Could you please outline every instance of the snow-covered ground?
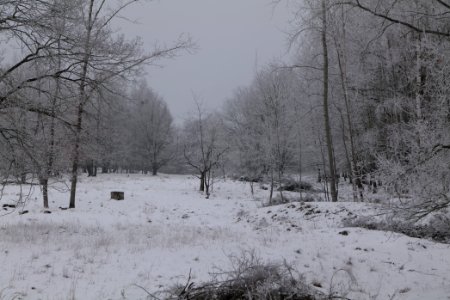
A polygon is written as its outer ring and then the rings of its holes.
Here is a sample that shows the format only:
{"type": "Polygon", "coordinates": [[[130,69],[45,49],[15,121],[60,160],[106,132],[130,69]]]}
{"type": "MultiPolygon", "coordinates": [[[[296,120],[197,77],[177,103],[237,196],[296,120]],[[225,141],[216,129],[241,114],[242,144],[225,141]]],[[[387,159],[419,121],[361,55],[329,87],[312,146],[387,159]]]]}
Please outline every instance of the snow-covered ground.
{"type": "MultiPolygon", "coordinates": [[[[19,215],[19,209],[2,210],[0,220],[0,299],[118,299],[145,299],[147,295],[138,285],[154,292],[166,289],[176,283],[185,283],[190,270],[194,283],[208,280],[210,273],[220,269],[227,270],[230,266],[230,257],[237,256],[246,251],[255,251],[263,260],[288,263],[305,276],[306,281],[326,293],[333,291],[343,293],[350,290],[346,297],[352,299],[450,299],[450,246],[389,232],[371,231],[358,228],[343,228],[343,219],[358,215],[373,216],[379,213],[380,205],[348,202],[330,203],[294,203],[276,206],[264,207],[250,195],[250,189],[245,183],[228,180],[216,183],[212,197],[207,199],[197,192],[198,180],[192,176],[162,175],[155,177],[143,175],[101,175],[96,178],[82,178],[78,190],[77,208],[73,210],[59,210],[68,205],[68,193],[51,191],[51,214],[42,213],[40,189],[32,190],[26,208],[27,214],[19,215]],[[112,190],[125,191],[125,201],[109,200],[112,190]]],[[[5,189],[0,204],[13,203],[18,199],[19,187],[13,186],[5,189]]],[[[267,192],[257,188],[257,199],[263,198],[267,192]]]]}

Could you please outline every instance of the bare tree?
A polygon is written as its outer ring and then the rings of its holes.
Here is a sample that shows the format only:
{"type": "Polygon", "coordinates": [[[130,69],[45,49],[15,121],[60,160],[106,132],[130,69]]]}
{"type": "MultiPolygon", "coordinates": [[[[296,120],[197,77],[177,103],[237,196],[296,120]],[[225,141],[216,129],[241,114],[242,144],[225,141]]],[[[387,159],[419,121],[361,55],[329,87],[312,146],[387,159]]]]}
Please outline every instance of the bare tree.
{"type": "MultiPolygon", "coordinates": [[[[8,111],[15,110],[17,114],[25,116],[29,119],[36,119],[34,128],[30,128],[30,123],[20,118],[4,120],[8,122],[23,122],[17,126],[10,123],[9,128],[16,127],[14,136],[8,133],[2,135],[6,142],[13,144],[16,149],[10,148],[14,152],[19,152],[29,158],[21,164],[29,163],[26,172],[36,174],[42,185],[44,207],[48,208],[48,179],[52,176],[56,158],[55,149],[57,143],[55,133],[59,124],[63,124],[69,128],[71,124],[61,115],[59,107],[62,97],[61,77],[66,75],[73,69],[73,65],[63,63],[63,57],[69,57],[68,49],[62,46],[67,38],[64,34],[65,20],[73,6],[63,1],[3,1],[0,17],[0,33],[7,37],[8,42],[14,41],[21,45],[21,49],[18,60],[10,59],[0,69],[0,85],[2,89],[0,96],[0,110],[4,113],[8,111]],[[11,141],[16,138],[16,142],[11,141]]],[[[9,48],[10,44],[6,42],[5,49],[9,48]]]]}
{"type": "Polygon", "coordinates": [[[344,4],[356,7],[376,17],[381,18],[393,24],[397,24],[415,32],[442,37],[449,38],[450,34],[448,30],[448,14],[450,11],[450,4],[444,0],[423,0],[415,1],[414,9],[411,9],[411,1],[397,1],[393,0],[383,1],[375,1],[353,0],[341,2],[344,4]],[[423,22],[417,23],[418,20],[427,20],[433,19],[433,22],[423,22]]]}
{"type": "Polygon", "coordinates": [[[205,192],[207,199],[210,195],[212,181],[214,177],[214,173],[220,165],[224,156],[228,149],[223,138],[223,125],[220,115],[212,113],[205,115],[198,101],[196,101],[197,111],[197,115],[195,119],[188,120],[184,126],[184,141],[183,152],[186,163],[198,173],[197,177],[200,181],[199,191],[205,192]]]}
{"type": "Polygon", "coordinates": [[[334,153],[330,122],[328,96],[329,98],[329,69],[328,36],[328,30],[327,15],[328,13],[327,0],[322,0],[321,4],[322,6],[321,11],[322,9],[322,26],[321,31],[323,63],[323,109],[324,117],[325,125],[324,123],[327,148],[329,169],[330,185],[331,197],[333,202],[338,202],[338,192],[336,180],[336,171],[334,153]]]}
{"type": "MultiPolygon", "coordinates": [[[[269,65],[259,72],[251,86],[237,90],[235,98],[229,101],[225,115],[227,127],[232,138],[234,151],[240,160],[239,171],[248,172],[250,182],[263,175],[268,175],[270,182],[269,204],[271,203],[276,185],[281,186],[285,173],[293,164],[298,145],[297,141],[299,120],[297,112],[297,100],[294,96],[294,87],[296,78],[291,70],[281,68],[277,65],[269,65]]],[[[280,195],[283,202],[284,200],[282,190],[280,187],[280,195]]]]}
{"type": "Polygon", "coordinates": [[[254,182],[260,181],[267,171],[267,164],[264,158],[262,132],[255,114],[256,98],[255,88],[250,87],[241,87],[235,91],[234,96],[226,103],[224,114],[225,125],[227,132],[227,140],[229,140],[231,146],[228,155],[232,170],[249,183],[252,195],[254,194],[254,182]]]}
{"type": "MultiPolygon", "coordinates": [[[[268,67],[257,75],[255,81],[255,86],[258,99],[256,109],[261,127],[266,159],[270,181],[270,187],[269,202],[271,204],[276,181],[281,188],[283,176],[289,164],[292,163],[296,146],[295,142],[296,122],[297,123],[292,95],[292,82],[293,74],[288,70],[280,70],[276,65],[268,66],[268,67]]],[[[282,190],[280,187],[280,196],[282,201],[284,201],[282,190]]]]}
{"type": "Polygon", "coordinates": [[[171,151],[171,146],[174,142],[174,134],[173,119],[167,106],[163,99],[150,89],[145,82],[142,82],[131,94],[131,99],[134,103],[132,112],[134,121],[133,127],[135,128],[134,143],[135,150],[143,160],[143,168],[146,172],[150,168],[153,175],[157,175],[158,170],[165,165],[172,159],[174,155],[171,151]]]}
{"type": "Polygon", "coordinates": [[[136,1],[120,1],[118,7],[109,7],[105,0],[81,0],[78,15],[77,25],[81,25],[81,31],[73,38],[76,43],[81,46],[78,50],[80,54],[78,58],[79,67],[71,79],[78,84],[78,103],[77,103],[71,174],[71,189],[69,207],[74,209],[78,174],[78,170],[80,163],[80,149],[83,126],[83,118],[85,111],[85,107],[91,100],[98,88],[115,77],[132,75],[144,64],[151,63],[158,59],[172,57],[179,50],[190,48],[191,44],[189,40],[179,40],[172,47],[157,48],[152,52],[143,55],[139,39],[126,41],[123,36],[114,36],[110,28],[111,23],[118,14],[136,1]]]}

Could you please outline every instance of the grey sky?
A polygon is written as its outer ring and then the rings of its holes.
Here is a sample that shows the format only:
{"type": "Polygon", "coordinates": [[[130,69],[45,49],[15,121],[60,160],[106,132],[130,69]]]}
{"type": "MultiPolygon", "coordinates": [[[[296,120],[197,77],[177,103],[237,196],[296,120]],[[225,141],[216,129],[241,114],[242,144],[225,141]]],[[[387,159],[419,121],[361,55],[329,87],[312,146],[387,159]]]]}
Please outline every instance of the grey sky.
{"type": "Polygon", "coordinates": [[[156,40],[168,44],[184,32],[190,34],[198,47],[197,53],[183,55],[173,60],[163,62],[164,68],[149,69],[147,79],[151,87],[165,98],[176,120],[180,123],[193,108],[192,91],[202,98],[208,110],[220,107],[225,100],[230,97],[236,87],[250,83],[254,74],[256,63],[261,66],[275,58],[285,57],[286,37],[283,32],[288,26],[288,11],[282,4],[274,10],[267,0],[160,0],[140,3],[128,8],[124,15],[138,21],[138,24],[127,24],[123,32],[141,36],[149,50],[156,40]]]}

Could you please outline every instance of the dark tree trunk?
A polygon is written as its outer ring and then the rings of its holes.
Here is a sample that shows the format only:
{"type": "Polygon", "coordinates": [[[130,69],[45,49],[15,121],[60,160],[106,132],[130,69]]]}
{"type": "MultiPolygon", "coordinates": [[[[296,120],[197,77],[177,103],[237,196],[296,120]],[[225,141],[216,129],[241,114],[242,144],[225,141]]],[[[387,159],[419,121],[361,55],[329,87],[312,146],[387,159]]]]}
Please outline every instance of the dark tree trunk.
{"type": "Polygon", "coordinates": [[[88,173],[88,177],[96,176],[94,174],[94,164],[93,160],[89,159],[86,165],[87,173],[88,173]]]}
{"type": "Polygon", "coordinates": [[[210,188],[212,183],[211,178],[211,168],[208,168],[210,169],[206,172],[205,179],[205,185],[206,199],[209,199],[210,195],[210,188]]]}
{"type": "Polygon", "coordinates": [[[326,0],[322,0],[322,20],[323,24],[322,33],[323,59],[323,105],[324,109],[325,129],[326,142],[327,146],[328,158],[330,177],[330,190],[331,194],[332,202],[337,202],[338,198],[338,194],[336,182],[336,171],[334,158],[333,147],[329,114],[329,105],[328,101],[329,85],[329,59],[328,55],[327,32],[327,15],[326,0]]]}
{"type": "Polygon", "coordinates": [[[82,121],[82,117],[84,109],[82,102],[80,102],[78,110],[77,122],[75,135],[75,140],[73,158],[72,164],[71,181],[70,199],[69,204],[69,208],[75,208],[75,201],[77,182],[78,177],[79,159],[79,154],[80,156],[79,150],[81,141],[82,121]]]}
{"type": "Polygon", "coordinates": [[[206,176],[205,172],[202,172],[200,178],[200,186],[199,190],[202,192],[206,191],[205,190],[205,182],[206,176]]]}
{"type": "MultiPolygon", "coordinates": [[[[43,194],[43,202],[44,208],[49,209],[48,184],[49,179],[54,172],[53,168],[55,155],[55,128],[56,124],[55,123],[56,107],[58,99],[60,95],[60,79],[55,77],[55,82],[56,86],[54,96],[53,94],[52,101],[51,112],[52,114],[50,126],[50,133],[49,150],[47,153],[47,160],[45,172],[44,177],[41,181],[43,194]]],[[[61,69],[61,59],[59,56],[58,61],[58,69],[61,69]]],[[[61,40],[58,40],[58,49],[61,49],[61,40]]],[[[57,52],[60,54],[60,51],[57,52]]]]}
{"type": "Polygon", "coordinates": [[[48,209],[49,207],[48,187],[48,178],[42,178],[40,181],[41,186],[42,184],[43,202],[43,204],[44,208],[48,209]]]}
{"type": "Polygon", "coordinates": [[[283,204],[285,200],[284,201],[284,196],[282,190],[283,192],[282,185],[282,173],[279,169],[278,174],[279,190],[281,201],[283,204]]]}
{"type": "Polygon", "coordinates": [[[109,171],[109,164],[108,162],[104,162],[102,168],[102,174],[107,174],[109,171]]]}
{"type": "Polygon", "coordinates": [[[269,201],[269,205],[273,204],[272,203],[273,196],[274,186],[274,177],[273,170],[271,170],[271,177],[270,188],[269,201]]]}
{"type": "Polygon", "coordinates": [[[26,184],[26,175],[28,175],[24,172],[22,172],[20,176],[20,181],[22,184],[26,184]]]}
{"type": "Polygon", "coordinates": [[[75,131],[75,139],[74,143],[73,156],[71,176],[71,186],[70,195],[69,208],[75,208],[75,202],[79,163],[80,149],[82,128],[82,124],[84,109],[84,104],[87,102],[88,98],[86,90],[88,69],[89,64],[90,60],[91,40],[92,30],[93,28],[92,21],[94,9],[94,2],[95,1],[91,0],[89,6],[88,19],[86,37],[84,48],[85,53],[83,58],[82,65],[82,72],[80,77],[79,94],[79,99],[77,117],[77,121],[75,131]]]}
{"type": "Polygon", "coordinates": [[[91,176],[96,177],[97,175],[97,164],[95,160],[93,162],[93,175],[91,176]]]}
{"type": "MultiPolygon", "coordinates": [[[[336,47],[338,63],[340,73],[341,85],[343,92],[345,106],[347,114],[347,124],[349,133],[350,149],[351,159],[345,145],[345,137],[344,140],[344,144],[348,163],[348,167],[350,172],[350,183],[352,184],[353,194],[353,198],[355,202],[358,200],[357,191],[357,187],[352,180],[356,173],[356,153],[354,139],[354,134],[352,118],[352,113],[349,96],[348,97],[347,74],[346,41],[345,11],[342,5],[342,23],[343,41],[342,46],[338,46],[336,47]]],[[[343,131],[345,127],[343,124],[343,131]]]]}

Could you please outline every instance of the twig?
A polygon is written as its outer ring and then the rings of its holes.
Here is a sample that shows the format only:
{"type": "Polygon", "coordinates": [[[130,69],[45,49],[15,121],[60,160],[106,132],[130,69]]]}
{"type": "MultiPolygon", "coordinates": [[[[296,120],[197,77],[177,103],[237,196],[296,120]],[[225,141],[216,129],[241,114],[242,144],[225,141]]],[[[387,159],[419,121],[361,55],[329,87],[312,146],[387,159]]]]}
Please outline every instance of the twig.
{"type": "Polygon", "coordinates": [[[147,295],[151,297],[156,300],[161,300],[161,299],[157,297],[153,294],[148,291],[148,290],[141,286],[137,284],[132,284],[135,286],[141,289],[147,293],[147,295]]]}

